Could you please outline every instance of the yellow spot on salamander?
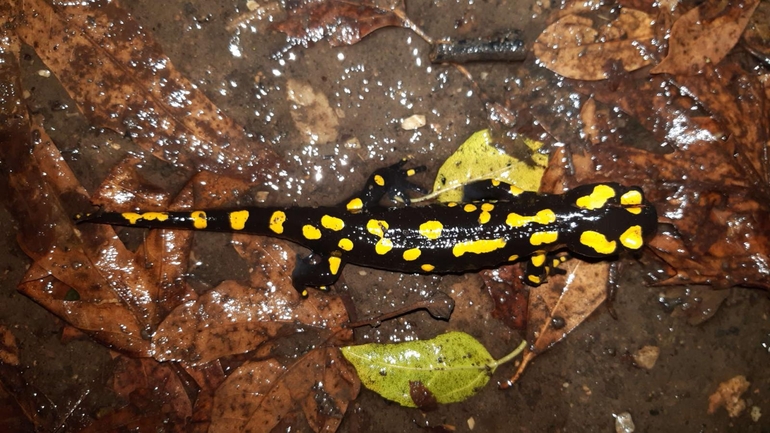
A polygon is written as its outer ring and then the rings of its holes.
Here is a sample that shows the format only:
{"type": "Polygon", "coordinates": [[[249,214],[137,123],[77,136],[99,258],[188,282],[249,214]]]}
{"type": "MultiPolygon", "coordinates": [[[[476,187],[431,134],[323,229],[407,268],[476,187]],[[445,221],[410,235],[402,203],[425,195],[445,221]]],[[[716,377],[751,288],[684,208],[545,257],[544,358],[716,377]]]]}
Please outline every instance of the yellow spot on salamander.
{"type": "Polygon", "coordinates": [[[528,275],[527,277],[529,281],[533,283],[534,284],[541,284],[541,280],[542,281],[540,277],[535,275],[528,275]]]}
{"type": "Polygon", "coordinates": [[[580,235],[580,243],[593,249],[598,253],[608,255],[614,253],[617,247],[615,241],[608,240],[604,234],[594,231],[587,230],[580,235]]]}
{"type": "Polygon", "coordinates": [[[301,297],[305,298],[308,297],[308,291],[306,289],[302,289],[304,290],[301,293],[301,297]]]}
{"type": "Polygon", "coordinates": [[[591,210],[598,209],[604,206],[607,200],[615,196],[616,194],[615,190],[610,186],[601,184],[602,185],[596,185],[592,193],[586,196],[581,197],[576,200],[576,205],[581,208],[591,210]]]}
{"type": "Polygon", "coordinates": [[[448,205],[446,206],[451,207],[455,207],[459,204],[455,202],[450,202],[446,204],[448,205]]]}
{"type": "Polygon", "coordinates": [[[321,219],[321,225],[325,228],[335,231],[339,231],[343,229],[345,225],[343,220],[339,218],[333,217],[328,215],[324,215],[321,219]]]}
{"type": "Polygon", "coordinates": [[[373,179],[376,184],[381,187],[385,185],[385,181],[383,177],[380,175],[375,175],[373,179]]]}
{"type": "Polygon", "coordinates": [[[510,194],[514,196],[516,196],[521,195],[524,191],[524,190],[514,185],[510,185],[510,194]]]}
{"type": "Polygon", "coordinates": [[[278,210],[273,213],[270,218],[269,223],[269,228],[274,232],[278,234],[282,234],[284,230],[283,224],[286,220],[286,214],[282,211],[278,210]]]}
{"type": "Polygon", "coordinates": [[[416,174],[416,170],[414,169],[408,169],[406,172],[406,176],[409,177],[410,177],[416,174]]]}
{"type": "Polygon", "coordinates": [[[525,216],[515,213],[509,213],[505,223],[512,227],[518,228],[533,222],[545,225],[555,222],[556,218],[555,213],[549,209],[540,210],[535,216],[525,216]]]}
{"type": "Polygon", "coordinates": [[[342,238],[338,243],[338,245],[342,250],[346,251],[350,251],[353,249],[354,245],[352,241],[350,239],[346,238],[342,238]]]}
{"type": "Polygon", "coordinates": [[[321,238],[321,233],[319,229],[311,225],[304,225],[302,229],[303,236],[307,239],[312,240],[316,240],[321,238]]]}
{"type": "Polygon", "coordinates": [[[443,226],[441,222],[433,220],[431,220],[424,223],[419,226],[419,231],[421,235],[429,239],[436,239],[440,237],[443,229],[443,226]]]}
{"type": "Polygon", "coordinates": [[[413,261],[417,259],[421,254],[421,250],[418,248],[414,248],[404,251],[403,255],[403,259],[406,261],[413,261]]]}
{"type": "Polygon", "coordinates": [[[202,211],[195,211],[190,213],[190,217],[193,223],[193,227],[197,229],[205,229],[207,226],[206,212],[202,211]]]}
{"type": "Polygon", "coordinates": [[[384,232],[389,228],[389,224],[383,220],[370,219],[367,223],[366,227],[367,227],[368,232],[376,236],[380,237],[380,238],[384,236],[384,232]]]}
{"type": "Polygon", "coordinates": [[[332,275],[336,275],[339,271],[341,262],[341,258],[332,256],[328,258],[329,268],[332,275]]]}
{"type": "Polygon", "coordinates": [[[556,242],[558,238],[558,232],[554,231],[547,231],[545,232],[539,232],[533,233],[530,237],[530,243],[533,245],[551,244],[556,242]]]}
{"type": "Polygon", "coordinates": [[[630,190],[621,196],[620,201],[621,205],[628,206],[641,205],[643,201],[642,194],[637,190],[630,190]]]}
{"type": "Polygon", "coordinates": [[[463,209],[465,210],[463,211],[470,213],[470,212],[474,212],[477,208],[475,205],[471,204],[466,204],[463,209]]]}
{"type": "Polygon", "coordinates": [[[536,267],[542,267],[545,262],[546,257],[544,253],[538,253],[531,256],[531,263],[536,267]]]}
{"type": "Polygon", "coordinates": [[[352,212],[361,210],[363,207],[363,203],[361,199],[359,198],[354,198],[347,203],[346,208],[347,210],[352,212]]]}
{"type": "Polygon", "coordinates": [[[501,183],[501,181],[496,179],[491,179],[491,184],[496,187],[500,185],[501,183]]]}
{"type": "Polygon", "coordinates": [[[435,268],[436,267],[430,264],[423,264],[422,266],[421,264],[421,269],[426,272],[432,272],[435,268]]]}
{"type": "Polygon", "coordinates": [[[499,238],[501,239],[479,240],[462,242],[454,245],[452,252],[455,257],[459,257],[466,253],[470,253],[479,254],[491,252],[506,246],[506,239],[499,238]]]}
{"type": "Polygon", "coordinates": [[[131,212],[127,212],[121,214],[124,218],[128,220],[130,224],[135,224],[140,219],[151,221],[151,220],[166,221],[168,218],[168,214],[163,212],[147,212],[140,214],[131,212]]]}
{"type": "Polygon", "coordinates": [[[510,257],[509,255],[508,261],[512,261],[511,262],[515,261],[519,259],[519,255],[511,255],[510,257]]]}
{"type": "Polygon", "coordinates": [[[641,226],[637,225],[633,225],[620,236],[620,242],[627,248],[636,250],[643,246],[643,242],[642,231],[641,226]]]}
{"type": "Polygon", "coordinates": [[[242,230],[245,228],[245,224],[249,217],[249,212],[246,210],[242,210],[240,211],[234,211],[229,214],[230,225],[233,230],[242,230]]]}
{"type": "Polygon", "coordinates": [[[127,220],[131,224],[136,224],[137,221],[142,218],[142,215],[137,213],[131,212],[126,212],[121,214],[123,218],[127,220]]]}
{"type": "Polygon", "coordinates": [[[376,243],[375,248],[375,252],[380,255],[383,255],[389,252],[393,247],[392,241],[391,240],[386,238],[382,238],[376,243]]]}
{"type": "Polygon", "coordinates": [[[153,220],[162,221],[166,221],[168,218],[168,214],[164,212],[146,212],[142,214],[142,218],[146,220],[152,221],[153,220]]]}
{"type": "Polygon", "coordinates": [[[491,212],[494,208],[494,204],[490,203],[482,203],[481,206],[482,211],[489,212],[491,212]]]}
{"type": "Polygon", "coordinates": [[[643,211],[640,206],[643,202],[643,197],[640,191],[636,190],[630,190],[621,196],[620,200],[621,204],[625,207],[627,211],[633,214],[638,215],[643,211]]]}
{"type": "Polygon", "coordinates": [[[488,222],[491,218],[491,214],[489,212],[483,211],[482,211],[479,216],[478,221],[480,224],[484,224],[488,222]]]}

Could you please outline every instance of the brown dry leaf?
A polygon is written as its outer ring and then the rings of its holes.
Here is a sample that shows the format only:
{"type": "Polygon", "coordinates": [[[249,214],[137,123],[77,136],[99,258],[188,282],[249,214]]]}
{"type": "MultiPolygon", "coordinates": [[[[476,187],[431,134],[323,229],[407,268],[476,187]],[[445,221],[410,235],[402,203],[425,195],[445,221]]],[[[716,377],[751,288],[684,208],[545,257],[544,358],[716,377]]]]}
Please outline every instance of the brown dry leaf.
{"type": "Polygon", "coordinates": [[[159,360],[182,360],[189,363],[204,363],[228,355],[249,352],[272,340],[302,331],[309,337],[317,334],[321,342],[333,338],[342,342],[353,337],[349,330],[340,330],[341,326],[348,321],[346,310],[339,297],[313,293],[309,299],[302,299],[289,282],[293,255],[282,242],[267,238],[239,235],[234,240],[235,249],[252,266],[251,287],[247,287],[234,281],[226,281],[200,297],[197,301],[189,301],[172,312],[160,326],[153,339],[155,347],[155,358],[159,360]]]}
{"type": "Polygon", "coordinates": [[[129,155],[111,168],[108,175],[91,195],[90,200],[93,205],[106,208],[110,210],[119,212],[134,211],[138,209],[149,210],[164,209],[168,208],[171,198],[169,192],[143,181],[141,176],[137,172],[137,166],[141,164],[143,159],[140,155],[129,155]]]}
{"type": "Polygon", "coordinates": [[[117,361],[113,377],[113,389],[117,395],[131,401],[147,416],[158,412],[173,423],[178,424],[192,416],[192,402],[185,391],[185,387],[178,374],[174,365],[169,363],[160,363],[152,359],[134,359],[120,356],[117,361]]]}
{"type": "Polygon", "coordinates": [[[327,0],[319,1],[303,0],[297,8],[289,11],[289,15],[284,21],[276,23],[273,28],[293,38],[305,41],[316,41],[325,37],[332,46],[353,45],[372,32],[380,28],[391,26],[406,27],[407,24],[403,13],[404,9],[403,0],[389,1],[361,1],[327,0]]]}
{"type": "Polygon", "coordinates": [[[770,58],[770,3],[766,2],[759,2],[758,6],[747,25],[743,35],[743,40],[746,46],[755,56],[766,59],[770,58]]]}
{"type": "Polygon", "coordinates": [[[662,61],[649,72],[654,74],[663,73],[682,75],[700,74],[705,66],[715,65],[721,61],[739,40],[754,11],[759,4],[760,0],[749,0],[738,2],[729,2],[710,0],[691,10],[677,20],[673,25],[669,39],[669,53],[662,61]]]}
{"type": "Polygon", "coordinates": [[[244,286],[234,281],[225,281],[196,300],[187,302],[168,315],[153,337],[155,358],[160,361],[174,360],[197,364],[209,362],[224,356],[252,351],[269,340],[290,335],[297,332],[308,332],[312,330],[327,334],[331,333],[330,327],[342,324],[334,320],[334,316],[345,310],[338,298],[315,296],[303,301],[295,291],[281,290],[270,292],[268,287],[253,288],[244,286]]]}
{"type": "Polygon", "coordinates": [[[653,51],[651,44],[654,34],[654,16],[638,10],[623,8],[615,20],[604,25],[596,23],[590,18],[574,15],[565,16],[544,30],[533,46],[534,52],[539,61],[547,68],[565,77],[583,80],[604,80],[617,70],[629,72],[650,64],[652,60],[648,53],[653,51]]]}
{"type": "Polygon", "coordinates": [[[40,139],[35,143],[28,143],[33,134],[28,130],[27,136],[8,147],[7,152],[31,146],[32,154],[14,155],[4,160],[13,173],[9,179],[9,195],[15,215],[21,226],[20,245],[28,255],[36,261],[20,284],[19,290],[78,328],[114,347],[139,355],[148,355],[149,342],[142,337],[142,333],[153,327],[157,320],[154,299],[155,286],[143,268],[137,266],[132,254],[117,239],[112,228],[104,226],[91,226],[76,230],[71,218],[75,211],[70,203],[82,203],[87,201],[83,190],[42,128],[36,127],[33,135],[40,139]],[[76,298],[71,297],[70,288],[76,292],[76,298]]]}
{"type": "Polygon", "coordinates": [[[567,271],[566,275],[557,275],[550,277],[548,283],[530,290],[528,321],[527,329],[529,346],[514,376],[508,382],[508,386],[517,381],[528,365],[530,361],[564,338],[590,315],[606,299],[610,265],[606,262],[590,263],[572,259],[559,267],[567,271]]]}
{"type": "Polygon", "coordinates": [[[52,6],[47,0],[32,0],[17,3],[19,10],[13,11],[11,23],[23,42],[31,46],[55,75],[86,117],[93,123],[131,136],[138,145],[159,158],[191,171],[209,170],[254,179],[261,178],[275,168],[276,156],[272,151],[249,140],[241,127],[219,110],[208,98],[177,71],[155,41],[122,9],[114,2],[103,2],[52,6]]]}
{"type": "Polygon", "coordinates": [[[234,372],[217,391],[214,403],[210,432],[268,432],[283,422],[294,426],[301,415],[313,431],[334,432],[339,425],[350,401],[356,397],[360,389],[360,382],[354,370],[341,355],[339,348],[318,348],[309,352],[292,364],[286,366],[273,359],[247,362],[234,372]]]}

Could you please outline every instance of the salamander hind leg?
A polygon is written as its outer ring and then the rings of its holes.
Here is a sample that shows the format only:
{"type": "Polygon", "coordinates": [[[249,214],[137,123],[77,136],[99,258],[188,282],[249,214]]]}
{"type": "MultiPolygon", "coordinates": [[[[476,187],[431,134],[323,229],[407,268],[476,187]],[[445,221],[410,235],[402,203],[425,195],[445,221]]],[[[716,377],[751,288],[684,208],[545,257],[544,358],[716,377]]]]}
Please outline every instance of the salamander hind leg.
{"type": "Polygon", "coordinates": [[[526,283],[533,286],[537,286],[546,282],[548,277],[555,275],[562,275],[567,272],[557,266],[560,265],[571,258],[569,254],[564,252],[558,252],[546,253],[541,251],[536,253],[531,256],[526,268],[524,278],[526,283]]]}
{"type": "Polygon", "coordinates": [[[426,193],[425,189],[409,181],[408,178],[416,174],[426,170],[426,166],[420,166],[406,169],[404,167],[409,160],[405,158],[397,163],[387,167],[376,170],[369,178],[366,184],[360,193],[350,198],[346,203],[347,210],[354,212],[378,205],[381,199],[386,195],[392,199],[400,198],[406,204],[411,203],[407,192],[412,191],[426,193]]]}
{"type": "Polygon", "coordinates": [[[304,297],[308,297],[307,287],[313,287],[321,290],[325,290],[331,285],[335,283],[338,279],[344,263],[343,258],[333,255],[328,256],[315,253],[313,253],[303,258],[298,257],[296,265],[292,274],[292,283],[295,289],[304,297]]]}

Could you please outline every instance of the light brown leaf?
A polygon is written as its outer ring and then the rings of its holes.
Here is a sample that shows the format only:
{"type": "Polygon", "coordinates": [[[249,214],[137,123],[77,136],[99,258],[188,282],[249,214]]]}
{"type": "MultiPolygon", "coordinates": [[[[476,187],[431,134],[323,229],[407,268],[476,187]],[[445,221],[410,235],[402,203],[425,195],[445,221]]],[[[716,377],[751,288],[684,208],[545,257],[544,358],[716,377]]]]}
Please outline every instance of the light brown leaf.
{"type": "Polygon", "coordinates": [[[706,66],[719,64],[738,41],[753,13],[759,4],[760,0],[751,0],[732,2],[727,2],[712,0],[704,3],[688,12],[676,21],[672,27],[669,39],[669,52],[665,59],[651,70],[652,74],[663,73],[689,75],[700,73],[706,66]]]}
{"type": "Polygon", "coordinates": [[[634,9],[623,8],[615,20],[605,25],[598,24],[586,17],[570,15],[564,17],[544,30],[533,45],[534,52],[539,61],[547,68],[565,77],[583,80],[600,80],[608,78],[614,70],[632,71],[652,63],[648,53],[651,49],[651,41],[654,36],[653,27],[654,16],[634,9]]]}
{"type": "Polygon", "coordinates": [[[550,277],[548,283],[530,290],[528,324],[527,328],[529,349],[524,355],[515,375],[509,382],[514,383],[521,375],[530,361],[564,338],[590,315],[606,298],[610,266],[608,262],[589,263],[574,259],[560,266],[567,271],[567,275],[557,275],[550,277]]]}
{"type": "Polygon", "coordinates": [[[287,367],[272,359],[246,363],[233,373],[217,391],[214,402],[211,432],[268,432],[284,419],[302,414],[313,431],[334,432],[339,425],[350,401],[356,397],[360,389],[360,382],[354,370],[341,355],[338,348],[319,348],[308,353],[291,365],[287,367]]]}

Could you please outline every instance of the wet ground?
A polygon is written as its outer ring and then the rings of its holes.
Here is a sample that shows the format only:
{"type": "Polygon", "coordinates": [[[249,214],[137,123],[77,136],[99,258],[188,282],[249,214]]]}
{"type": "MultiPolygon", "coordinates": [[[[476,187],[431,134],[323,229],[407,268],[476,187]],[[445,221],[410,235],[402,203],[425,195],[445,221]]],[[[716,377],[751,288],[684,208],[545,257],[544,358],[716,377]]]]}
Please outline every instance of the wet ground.
{"type": "MultiPolygon", "coordinates": [[[[285,157],[287,176],[277,181],[270,200],[278,203],[331,204],[358,189],[370,171],[408,155],[429,168],[417,181],[428,187],[440,164],[468,135],[487,126],[487,115],[478,93],[454,67],[429,64],[428,45],[410,30],[391,28],[378,31],[352,47],[331,48],[326,42],[288,48],[285,36],[269,30],[267,20],[254,19],[236,30],[230,27],[235,18],[247,12],[245,3],[136,1],[123,5],[155,36],[174,65],[230,116],[285,157]],[[428,125],[415,131],[402,130],[400,120],[416,114],[425,115],[428,125]],[[315,101],[305,107],[291,100],[290,90],[315,101]]],[[[615,305],[617,321],[602,308],[557,346],[538,358],[515,387],[501,392],[493,385],[514,372],[512,366],[501,366],[488,387],[467,402],[446,406],[427,414],[395,405],[366,390],[351,405],[339,431],[420,431],[419,426],[445,424],[462,431],[614,431],[614,413],[629,412],[640,432],[687,431],[770,431],[770,302],[766,292],[735,288],[713,318],[696,327],[673,315],[660,300],[663,289],[645,286],[642,267],[630,263],[625,267],[615,305]],[[722,382],[737,375],[745,375],[751,385],[744,397],[749,409],[732,420],[723,409],[707,415],[708,398],[722,382]],[[658,362],[649,371],[635,366],[631,355],[646,345],[660,348],[658,362]],[[748,413],[753,406],[765,414],[754,421],[748,413]]],[[[14,291],[29,262],[16,245],[14,224],[5,208],[0,208],[1,295],[0,318],[19,337],[26,377],[62,408],[73,408],[73,415],[118,404],[104,387],[113,367],[107,349],[85,338],[61,342],[61,321],[14,291]]],[[[397,342],[416,337],[429,338],[447,329],[467,331],[480,340],[497,359],[513,349],[520,337],[490,316],[491,301],[485,300],[480,278],[474,274],[441,278],[408,276],[347,266],[343,277],[360,317],[387,311],[436,289],[451,294],[458,305],[450,322],[434,322],[427,313],[419,312],[358,333],[359,342],[397,342]]],[[[91,127],[54,79],[36,74],[45,67],[28,46],[22,60],[31,111],[43,114],[50,135],[88,188],[93,188],[122,154],[137,150],[120,135],[91,127]]],[[[519,27],[530,42],[544,26],[543,6],[509,1],[459,2],[421,0],[407,2],[407,14],[434,38],[482,36],[519,27]]],[[[229,248],[227,235],[208,235],[195,252],[202,264],[191,277],[212,285],[228,277],[232,269],[219,249],[229,248]]],[[[468,68],[486,92],[507,88],[510,77],[527,78],[518,64],[479,64],[468,68]]]]}

